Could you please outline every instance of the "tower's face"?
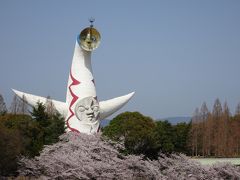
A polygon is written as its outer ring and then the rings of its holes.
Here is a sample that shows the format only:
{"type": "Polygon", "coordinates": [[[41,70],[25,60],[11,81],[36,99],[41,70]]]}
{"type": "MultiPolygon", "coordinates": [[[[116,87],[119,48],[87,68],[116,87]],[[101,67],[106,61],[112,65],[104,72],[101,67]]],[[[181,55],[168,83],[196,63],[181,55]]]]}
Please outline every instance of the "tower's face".
{"type": "Polygon", "coordinates": [[[92,27],[87,27],[89,28],[85,28],[80,34],[79,38],[80,42],[80,46],[85,50],[87,51],[91,51],[95,49],[99,46],[101,37],[99,32],[94,28],[92,27]]]}
{"type": "Polygon", "coordinates": [[[84,122],[88,123],[86,124],[97,122],[95,121],[99,120],[99,113],[100,115],[99,105],[97,101],[97,100],[92,97],[86,97],[86,98],[79,100],[76,104],[75,109],[75,113],[79,121],[84,122]]]}

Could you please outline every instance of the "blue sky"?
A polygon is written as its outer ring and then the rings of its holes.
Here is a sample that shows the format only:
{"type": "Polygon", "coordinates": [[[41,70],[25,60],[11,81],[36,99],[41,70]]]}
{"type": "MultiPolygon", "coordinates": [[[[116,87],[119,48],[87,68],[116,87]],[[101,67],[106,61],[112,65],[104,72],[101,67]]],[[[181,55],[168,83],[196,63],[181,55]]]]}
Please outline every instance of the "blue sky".
{"type": "Polygon", "coordinates": [[[199,1],[185,0],[181,1],[175,0],[156,1],[126,0],[116,1],[104,0],[100,1],[94,0],[90,1],[66,0],[43,0],[39,1],[25,0],[0,0],[0,92],[9,106],[13,96],[11,88],[30,93],[43,96],[50,96],[55,99],[65,101],[66,86],[76,38],[78,33],[89,24],[88,17],[95,17],[95,27],[101,32],[102,40],[99,48],[93,52],[92,62],[99,100],[104,100],[136,91],[134,98],[120,111],[137,111],[154,118],[162,118],[172,116],[188,116],[205,101],[210,109],[217,96],[222,102],[227,101],[232,113],[240,100],[240,11],[240,1],[205,0],[199,1]]]}

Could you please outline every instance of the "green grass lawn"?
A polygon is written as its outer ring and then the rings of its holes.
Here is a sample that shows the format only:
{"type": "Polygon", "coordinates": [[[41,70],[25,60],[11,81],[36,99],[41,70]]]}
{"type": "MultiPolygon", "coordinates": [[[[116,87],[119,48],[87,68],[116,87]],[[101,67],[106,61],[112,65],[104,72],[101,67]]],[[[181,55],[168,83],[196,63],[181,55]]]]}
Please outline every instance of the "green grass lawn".
{"type": "Polygon", "coordinates": [[[204,165],[210,165],[214,164],[218,162],[228,162],[235,165],[240,165],[240,158],[192,158],[192,159],[197,161],[204,165]]]}

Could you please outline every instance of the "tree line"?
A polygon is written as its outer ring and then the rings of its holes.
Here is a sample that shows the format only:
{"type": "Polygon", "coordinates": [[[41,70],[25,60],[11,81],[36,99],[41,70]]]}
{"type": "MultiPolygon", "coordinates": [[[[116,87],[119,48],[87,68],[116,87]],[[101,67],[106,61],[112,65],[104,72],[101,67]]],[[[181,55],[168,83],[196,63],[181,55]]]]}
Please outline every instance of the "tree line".
{"type": "MultiPolygon", "coordinates": [[[[110,121],[109,125],[102,129],[102,138],[106,138],[112,142],[122,154],[129,155],[127,154],[143,155],[144,158],[154,159],[158,159],[161,153],[169,154],[173,153],[183,153],[187,155],[195,156],[235,157],[240,155],[240,104],[238,104],[235,115],[231,115],[227,102],[222,106],[218,98],[213,105],[212,113],[209,111],[206,103],[202,103],[201,109],[197,108],[193,115],[192,120],[188,123],[180,123],[173,125],[167,121],[156,121],[149,117],[145,116],[138,112],[125,112],[118,115],[110,121]]],[[[64,119],[55,109],[50,97],[48,97],[45,104],[39,104],[30,111],[28,110],[25,97],[21,100],[15,96],[8,111],[1,95],[0,96],[0,175],[4,175],[14,173],[17,168],[17,157],[20,155],[31,157],[38,155],[44,145],[51,144],[57,142],[59,135],[63,134],[65,130],[64,119]]]]}
{"type": "Polygon", "coordinates": [[[168,153],[176,152],[179,153],[183,153],[190,156],[217,157],[240,157],[240,103],[237,105],[235,114],[231,115],[229,108],[226,101],[222,107],[220,100],[216,98],[211,113],[204,101],[201,107],[196,109],[190,123],[178,123],[177,125],[173,125],[166,121],[156,121],[137,112],[126,112],[119,115],[112,120],[109,125],[103,128],[103,135],[110,139],[123,145],[122,152],[129,154],[143,154],[145,157],[154,159],[158,157],[159,152],[168,153]]]}
{"type": "MultiPolygon", "coordinates": [[[[29,114],[29,107],[27,103],[26,98],[24,95],[21,98],[21,99],[16,95],[14,95],[13,99],[9,108],[7,108],[6,104],[2,95],[0,93],[0,115],[3,115],[7,113],[16,114],[29,114]]],[[[47,96],[46,101],[44,105],[45,105],[46,111],[49,114],[54,114],[56,110],[50,96],[47,96]]]]}
{"type": "Polygon", "coordinates": [[[145,158],[156,159],[159,157],[159,153],[165,153],[169,154],[175,152],[189,154],[188,146],[187,144],[188,140],[188,136],[190,128],[190,123],[178,123],[177,125],[173,125],[167,121],[154,121],[152,118],[145,116],[138,112],[126,112],[120,114],[110,121],[109,125],[103,128],[103,136],[110,139],[118,145],[119,151],[125,154],[134,154],[138,155],[142,154],[145,158]]]}
{"type": "Polygon", "coordinates": [[[39,154],[42,149],[46,145],[52,144],[57,142],[60,135],[64,133],[65,129],[65,125],[64,118],[56,111],[50,98],[48,98],[45,104],[39,103],[35,108],[34,106],[32,110],[28,110],[25,98],[19,99],[15,95],[9,111],[7,110],[6,105],[3,99],[2,95],[0,95],[0,177],[3,176],[15,175],[18,168],[18,159],[20,156],[33,157],[39,154]]]}
{"type": "Polygon", "coordinates": [[[203,103],[201,107],[196,109],[192,118],[192,123],[191,128],[189,134],[189,144],[191,151],[191,156],[203,156],[226,157],[236,157],[240,156],[240,103],[237,105],[235,114],[232,116],[226,101],[222,107],[220,100],[216,99],[212,108],[212,112],[210,112],[205,102],[203,103]]]}

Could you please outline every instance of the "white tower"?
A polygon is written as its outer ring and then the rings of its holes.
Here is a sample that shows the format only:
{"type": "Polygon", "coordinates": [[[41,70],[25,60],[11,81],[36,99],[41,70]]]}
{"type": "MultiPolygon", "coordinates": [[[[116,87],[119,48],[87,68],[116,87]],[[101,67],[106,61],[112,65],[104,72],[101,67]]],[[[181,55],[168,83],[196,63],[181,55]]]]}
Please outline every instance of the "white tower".
{"type": "MultiPolygon", "coordinates": [[[[134,94],[134,92],[127,95],[108,100],[106,101],[98,102],[94,79],[92,71],[91,60],[91,52],[99,46],[101,37],[98,31],[94,28],[92,24],[94,20],[90,19],[91,25],[83,30],[77,38],[70,72],[69,77],[66,96],[66,102],[55,101],[55,100],[52,101],[57,110],[64,116],[66,117],[66,121],[67,131],[74,131],[82,133],[91,134],[95,133],[99,131],[100,123],[101,120],[109,116],[118,110],[128,102],[134,94]]],[[[46,98],[25,93],[12,89],[21,99],[24,96],[29,105],[34,106],[39,102],[44,103],[46,102],[46,98]]]]}

